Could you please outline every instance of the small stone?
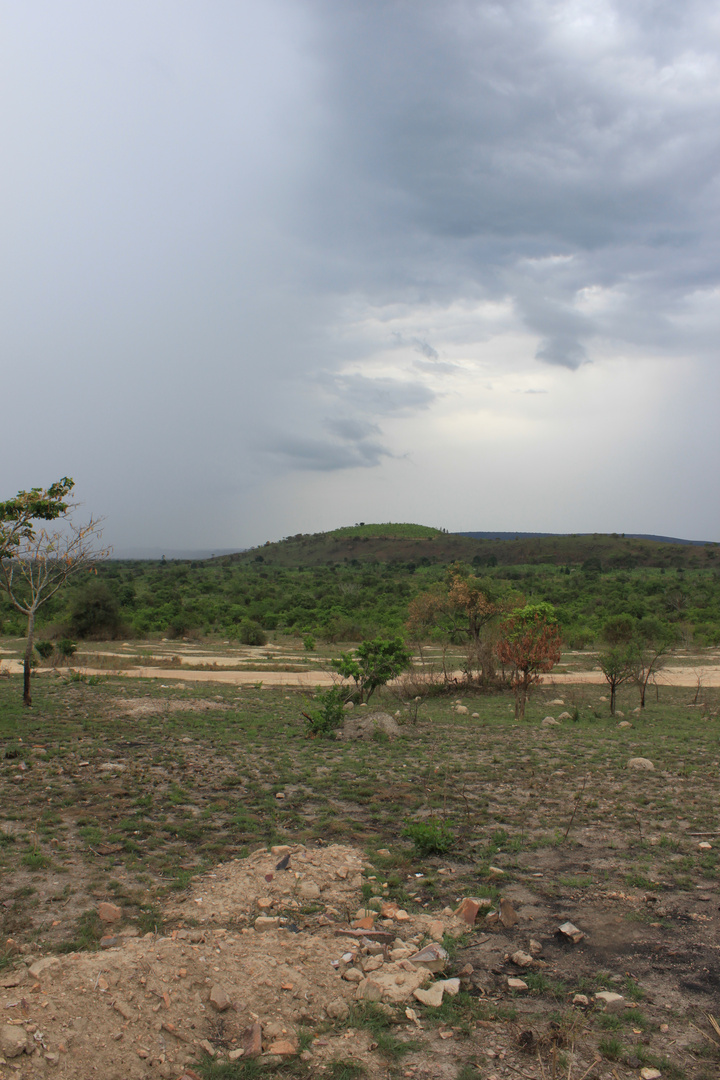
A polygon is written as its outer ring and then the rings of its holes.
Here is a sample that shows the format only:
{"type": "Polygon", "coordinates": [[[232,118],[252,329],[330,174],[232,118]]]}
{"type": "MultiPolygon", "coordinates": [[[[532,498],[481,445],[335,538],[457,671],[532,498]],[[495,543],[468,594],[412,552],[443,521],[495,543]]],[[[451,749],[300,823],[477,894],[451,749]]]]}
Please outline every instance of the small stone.
{"type": "Polygon", "coordinates": [[[530,967],[534,962],[533,957],[527,953],[519,950],[511,955],[511,961],[519,967],[530,967]]]}
{"type": "Polygon", "coordinates": [[[535,939],[530,939],[529,943],[528,950],[532,957],[536,957],[541,955],[543,951],[543,945],[535,939]]]}
{"type": "Polygon", "coordinates": [[[528,991],[528,984],[520,978],[511,977],[507,979],[508,990],[521,993],[528,991]]]}
{"type": "Polygon", "coordinates": [[[361,971],[354,967],[349,967],[343,974],[343,979],[349,982],[358,984],[363,981],[363,975],[361,971]]]}
{"type": "Polygon", "coordinates": [[[255,1058],[259,1057],[262,1051],[262,1029],[259,1022],[255,1022],[243,1031],[241,1039],[246,1058],[255,1058]]]}
{"type": "Polygon", "coordinates": [[[547,716],[541,721],[541,726],[559,726],[559,721],[554,718],[555,717],[547,716]]]}
{"type": "Polygon", "coordinates": [[[241,1048],[230,1050],[227,1055],[229,1061],[233,1062],[238,1060],[245,1055],[245,1050],[241,1048]]]}
{"type": "Polygon", "coordinates": [[[297,1045],[289,1040],[285,1039],[281,1039],[273,1042],[268,1048],[268,1053],[282,1057],[287,1056],[292,1056],[297,1054],[297,1045]]]}
{"type": "Polygon", "coordinates": [[[52,1067],[58,1067],[60,1060],[60,1054],[56,1052],[47,1052],[44,1056],[46,1062],[52,1067]]]}
{"type": "Polygon", "coordinates": [[[280,922],[279,917],[268,917],[258,916],[254,923],[255,930],[258,932],[266,932],[277,928],[280,922]]]}
{"type": "Polygon", "coordinates": [[[36,961],[28,968],[29,974],[35,979],[55,977],[61,974],[61,964],[59,959],[53,956],[49,956],[36,961]]]}
{"type": "Polygon", "coordinates": [[[654,765],[649,759],[642,757],[638,757],[636,758],[631,758],[627,763],[627,768],[643,771],[654,771],[654,765]]]}
{"type": "Polygon", "coordinates": [[[212,1006],[219,1012],[224,1012],[231,1006],[231,1002],[224,988],[221,985],[217,984],[212,987],[209,1000],[212,1006]]]}
{"type": "Polygon", "coordinates": [[[28,1049],[28,1042],[26,1030],[21,1026],[5,1024],[0,1024],[0,1054],[6,1058],[11,1059],[19,1056],[28,1049]]]}
{"type": "Polygon", "coordinates": [[[558,715],[558,721],[572,720],[572,714],[566,711],[565,711],[558,715]]]}
{"type": "Polygon", "coordinates": [[[320,897],[321,893],[320,887],[313,881],[308,881],[301,882],[299,889],[299,896],[304,899],[317,899],[320,897]]]}
{"type": "Polygon", "coordinates": [[[572,1000],[572,1004],[581,1007],[589,1007],[590,1002],[588,997],[584,994],[577,993],[579,994],[575,994],[572,1000]]]}
{"type": "Polygon", "coordinates": [[[641,1069],[640,1076],[643,1080],[660,1080],[662,1074],[658,1069],[651,1067],[645,1067],[641,1069]]]}
{"type": "Polygon", "coordinates": [[[455,912],[456,916],[468,924],[473,926],[481,906],[478,899],[471,897],[464,897],[455,912]]]}
{"type": "Polygon", "coordinates": [[[462,705],[457,705],[454,709],[455,712],[460,715],[467,715],[469,711],[467,707],[462,705]]]}
{"type": "Polygon", "coordinates": [[[616,716],[621,718],[622,719],[623,719],[625,714],[620,710],[616,709],[615,714],[616,716]]]}
{"type": "Polygon", "coordinates": [[[444,992],[444,987],[442,982],[435,982],[427,989],[418,988],[413,991],[413,996],[422,1004],[436,1008],[441,1006],[444,992]]]}
{"type": "Polygon", "coordinates": [[[618,725],[619,728],[631,728],[632,726],[631,722],[630,722],[626,720],[622,720],[618,725]]]}
{"type": "Polygon", "coordinates": [[[337,1019],[341,1020],[346,1018],[349,1013],[349,1007],[343,998],[337,998],[327,1004],[325,1010],[330,1019],[337,1019]]]}
{"type": "Polygon", "coordinates": [[[395,919],[401,922],[410,920],[410,917],[407,911],[403,909],[399,909],[395,915],[395,919]]]}
{"type": "Polygon", "coordinates": [[[434,942],[442,942],[444,934],[444,923],[440,920],[434,920],[430,924],[428,930],[429,935],[434,942]]]}
{"type": "Polygon", "coordinates": [[[120,907],[114,904],[107,902],[101,902],[97,908],[97,915],[100,920],[107,923],[111,923],[122,919],[122,911],[120,907]]]}
{"type": "Polygon", "coordinates": [[[581,931],[569,921],[562,924],[558,929],[559,934],[577,944],[582,941],[585,936],[584,932],[581,931]]]}
{"type": "Polygon", "coordinates": [[[357,1000],[380,1001],[383,995],[383,989],[380,983],[370,978],[365,978],[358,984],[355,996],[357,1000]]]}
{"type": "Polygon", "coordinates": [[[367,973],[380,969],[384,965],[384,961],[382,955],[373,956],[371,955],[364,960],[362,964],[362,970],[367,973]]]}
{"type": "Polygon", "coordinates": [[[460,979],[456,977],[454,978],[442,981],[438,985],[442,986],[445,993],[452,997],[456,996],[460,990],[460,979]]]}
{"type": "Polygon", "coordinates": [[[438,943],[433,943],[426,946],[420,951],[409,957],[409,962],[416,967],[420,967],[432,973],[443,971],[447,963],[448,958],[448,954],[444,948],[438,943]]]}
{"type": "Polygon", "coordinates": [[[488,874],[490,878],[499,878],[505,876],[505,871],[501,868],[491,865],[490,865],[488,869],[488,874]]]}
{"type": "Polygon", "coordinates": [[[273,845],[270,850],[272,855],[276,857],[280,857],[291,853],[292,849],[290,845],[273,845]]]}
{"type": "Polygon", "coordinates": [[[212,1058],[216,1057],[216,1050],[212,1044],[206,1039],[204,1039],[199,1042],[199,1046],[212,1058]]]}
{"type": "Polygon", "coordinates": [[[707,851],[712,850],[712,844],[706,841],[702,841],[698,843],[698,850],[703,851],[707,851]]]}
{"type": "Polygon", "coordinates": [[[619,1013],[624,1010],[625,1002],[623,995],[608,991],[602,991],[594,994],[594,1000],[596,1004],[600,1004],[605,1006],[605,1011],[612,1013],[619,1013]]]}
{"type": "Polygon", "coordinates": [[[513,928],[519,921],[518,916],[510,900],[504,897],[500,901],[500,912],[499,916],[501,922],[506,929],[513,928]]]}
{"type": "Polygon", "coordinates": [[[480,714],[476,712],[473,712],[472,714],[472,718],[476,718],[474,719],[480,718],[480,714]]]}

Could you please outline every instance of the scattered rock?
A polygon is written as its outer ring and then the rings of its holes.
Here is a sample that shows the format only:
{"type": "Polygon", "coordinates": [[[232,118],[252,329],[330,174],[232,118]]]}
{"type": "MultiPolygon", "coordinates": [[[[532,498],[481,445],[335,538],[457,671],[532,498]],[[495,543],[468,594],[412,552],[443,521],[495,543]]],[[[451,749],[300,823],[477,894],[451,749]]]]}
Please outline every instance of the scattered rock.
{"type": "Polygon", "coordinates": [[[281,1039],[273,1042],[268,1048],[268,1053],[272,1055],[276,1055],[281,1057],[297,1055],[298,1045],[286,1039],[281,1039]]]}
{"type": "Polygon", "coordinates": [[[624,1010],[625,1002],[623,995],[607,991],[600,991],[594,995],[594,1000],[596,1004],[605,1005],[605,1012],[615,1013],[619,1013],[624,1010]]]}
{"type": "Polygon", "coordinates": [[[579,994],[575,994],[572,1000],[572,1004],[581,1007],[586,1008],[590,1006],[589,998],[584,994],[577,993],[579,994]]]}
{"type": "Polygon", "coordinates": [[[530,939],[528,947],[528,950],[532,957],[537,957],[541,955],[543,951],[543,947],[541,943],[534,939],[530,939]]]}
{"type": "Polygon", "coordinates": [[[441,1005],[444,994],[444,987],[442,982],[436,982],[426,989],[418,988],[413,991],[413,996],[422,1004],[436,1008],[441,1005]]]}
{"type": "Polygon", "coordinates": [[[548,703],[551,707],[554,706],[561,706],[565,704],[563,699],[557,699],[557,698],[552,700],[548,703]]]}
{"type": "Polygon", "coordinates": [[[109,902],[101,902],[97,908],[97,914],[99,919],[104,922],[109,923],[116,922],[122,918],[122,909],[118,906],[109,902]]]}
{"type": "Polygon", "coordinates": [[[509,977],[507,980],[508,989],[517,993],[527,992],[529,988],[527,983],[522,979],[514,977],[509,977]]]}
{"type": "Polygon", "coordinates": [[[61,961],[56,957],[48,956],[34,962],[28,969],[28,974],[35,979],[46,978],[60,975],[61,971],[61,961]]]}
{"type": "Polygon", "coordinates": [[[632,726],[631,722],[630,722],[626,720],[622,720],[618,725],[619,728],[631,728],[632,726]]]}
{"type": "Polygon", "coordinates": [[[474,924],[481,905],[478,899],[471,897],[464,897],[455,912],[455,915],[471,926],[474,924]]]}
{"type": "Polygon", "coordinates": [[[641,1080],[660,1080],[662,1074],[659,1070],[653,1067],[643,1067],[640,1073],[641,1080]]]}
{"type": "Polygon", "coordinates": [[[255,921],[254,926],[256,931],[261,933],[275,929],[279,926],[280,921],[279,917],[258,916],[255,921]]]}
{"type": "Polygon", "coordinates": [[[703,851],[708,851],[712,850],[712,844],[706,841],[702,841],[698,843],[698,850],[703,851]]]}
{"type": "Polygon", "coordinates": [[[627,768],[638,770],[650,771],[654,771],[654,765],[649,759],[642,757],[635,758],[631,758],[627,764],[627,768]]]}
{"type": "Polygon", "coordinates": [[[558,721],[572,720],[572,714],[564,710],[558,717],[558,721]]]}
{"type": "Polygon", "coordinates": [[[546,716],[541,723],[542,726],[559,726],[559,721],[554,718],[555,717],[550,716],[546,716]]]}
{"type": "Polygon", "coordinates": [[[214,1009],[219,1012],[223,1012],[230,1008],[231,1002],[225,990],[221,985],[217,984],[212,987],[209,1000],[214,1009]]]}
{"type": "Polygon", "coordinates": [[[28,1041],[27,1034],[24,1027],[7,1024],[0,1024],[0,1054],[6,1058],[11,1059],[19,1056],[28,1050],[28,1041]]]}
{"type": "Polygon", "coordinates": [[[504,897],[500,899],[499,912],[499,919],[503,926],[507,929],[511,928],[519,922],[518,916],[510,900],[504,897]]]}
{"type": "Polygon", "coordinates": [[[558,933],[563,937],[570,940],[575,944],[578,944],[586,935],[569,921],[562,924],[558,929],[558,933]]]}
{"type": "Polygon", "coordinates": [[[426,946],[420,951],[409,957],[409,962],[417,968],[419,967],[432,973],[442,972],[447,964],[448,954],[444,948],[438,943],[433,943],[426,946]]]}
{"type": "Polygon", "coordinates": [[[468,714],[469,712],[468,708],[463,705],[455,705],[454,710],[457,714],[464,715],[468,714]]]}
{"type": "Polygon", "coordinates": [[[305,899],[318,899],[321,894],[321,890],[317,883],[310,880],[301,882],[299,889],[299,896],[305,899]]]}
{"type": "Polygon", "coordinates": [[[262,1028],[260,1022],[255,1022],[243,1031],[241,1037],[242,1047],[247,1058],[255,1058],[259,1057],[262,1051],[262,1028]]]}
{"type": "Polygon", "coordinates": [[[442,942],[445,930],[444,923],[440,920],[434,920],[430,924],[428,930],[429,935],[434,942],[442,942]]]}
{"type": "Polygon", "coordinates": [[[389,713],[379,712],[367,713],[356,716],[350,714],[345,717],[342,730],[342,738],[346,740],[372,740],[378,732],[392,738],[401,735],[401,730],[394,718],[389,713]]]}
{"type": "Polygon", "coordinates": [[[329,1018],[343,1020],[349,1015],[349,1007],[345,1000],[341,998],[336,998],[327,1004],[325,1010],[329,1018]]]}
{"type": "Polygon", "coordinates": [[[457,977],[442,981],[438,984],[442,986],[445,993],[452,997],[456,996],[460,990],[460,979],[457,977]]]}
{"type": "Polygon", "coordinates": [[[532,956],[518,949],[510,958],[513,963],[520,967],[528,967],[534,964],[534,960],[532,956]]]}

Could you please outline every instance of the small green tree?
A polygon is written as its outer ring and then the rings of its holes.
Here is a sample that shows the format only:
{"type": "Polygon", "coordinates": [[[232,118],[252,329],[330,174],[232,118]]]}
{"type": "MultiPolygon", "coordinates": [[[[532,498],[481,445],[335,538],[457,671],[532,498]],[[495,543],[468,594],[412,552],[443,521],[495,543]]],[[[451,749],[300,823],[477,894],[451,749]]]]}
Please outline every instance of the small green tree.
{"type": "Polygon", "coordinates": [[[618,687],[633,677],[635,653],[633,645],[616,645],[599,656],[599,666],[610,688],[610,709],[611,715],[615,714],[616,695],[618,687]]]}
{"type": "Polygon", "coordinates": [[[501,626],[497,654],[502,664],[512,664],[512,684],[515,696],[515,719],[524,719],[527,698],[534,685],[539,681],[542,673],[549,672],[561,657],[561,636],[553,605],[546,603],[527,605],[516,610],[501,626]]]}
{"type": "Polygon", "coordinates": [[[392,639],[376,639],[363,641],[354,654],[344,653],[339,658],[332,661],[333,667],[344,678],[353,680],[355,684],[354,698],[360,703],[367,702],[377,688],[386,684],[411,666],[412,655],[406,648],[401,638],[397,637],[392,639]]]}

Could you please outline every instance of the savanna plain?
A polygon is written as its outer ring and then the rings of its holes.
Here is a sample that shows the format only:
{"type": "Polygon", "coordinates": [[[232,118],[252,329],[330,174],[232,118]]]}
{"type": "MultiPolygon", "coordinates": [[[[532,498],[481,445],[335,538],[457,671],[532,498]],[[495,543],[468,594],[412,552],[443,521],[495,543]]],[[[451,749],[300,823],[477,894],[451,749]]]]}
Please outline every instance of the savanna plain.
{"type": "MultiPolygon", "coordinates": [[[[76,640],[74,653],[41,659],[33,675],[33,707],[23,707],[17,662],[24,646],[11,624],[1,642],[6,674],[0,683],[0,1076],[123,1077],[364,1077],[609,1080],[630,1077],[710,1080],[720,1074],[719,716],[712,566],[682,566],[573,566],[563,551],[555,567],[516,563],[509,577],[490,557],[482,568],[492,588],[553,600],[566,637],[562,657],[530,694],[524,721],[516,720],[513,693],[468,672],[463,643],[435,634],[412,646],[415,666],[346,714],[387,712],[400,727],[393,737],[379,729],[364,741],[310,735],[307,722],[321,686],[338,680],[331,660],[355,646],[337,635],[343,619],[368,620],[359,630],[386,634],[400,629],[414,595],[448,573],[443,565],[365,565],[273,570],[268,553],[240,569],[250,590],[231,619],[263,629],[263,644],[239,644],[219,614],[215,625],[183,626],[214,599],[205,584],[184,606],[167,599],[164,625],[121,640],[76,640]],[[627,612],[639,623],[654,618],[675,627],[673,646],[647,686],[644,708],[630,678],[619,685],[614,715],[598,661],[603,624],[627,612]],[[297,583],[311,575],[316,608],[282,626],[282,592],[293,586],[295,611],[310,611],[297,583]],[[255,588],[271,593],[276,611],[263,619],[255,588]],[[319,581],[334,599],[325,623],[319,581]],[[390,622],[375,625],[386,589],[390,622]]],[[[119,601],[121,631],[132,630],[131,587],[138,620],[152,621],[152,605],[139,605],[143,582],[192,569],[118,566],[99,578],[119,601]]],[[[50,611],[45,637],[64,642],[72,629],[72,596],[67,611],[50,611]]],[[[233,577],[220,567],[199,570],[200,579],[233,577]]]]}

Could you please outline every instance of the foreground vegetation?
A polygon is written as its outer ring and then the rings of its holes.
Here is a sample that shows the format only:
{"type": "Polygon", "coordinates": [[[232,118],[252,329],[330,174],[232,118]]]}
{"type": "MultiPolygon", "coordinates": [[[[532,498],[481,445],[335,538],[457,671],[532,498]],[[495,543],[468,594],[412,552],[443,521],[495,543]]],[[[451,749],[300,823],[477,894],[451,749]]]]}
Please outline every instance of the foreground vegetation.
{"type": "MultiPolygon", "coordinates": [[[[702,926],[688,917],[708,890],[715,894],[719,864],[715,847],[698,851],[698,837],[715,836],[720,783],[720,690],[703,690],[699,702],[688,689],[664,687],[630,728],[618,728],[600,687],[563,687],[563,705],[555,704],[558,688],[541,689],[528,706],[530,724],[515,724],[510,694],[463,696],[464,714],[456,711],[458,699],[430,698],[407,712],[387,688],[377,690],[378,705],[401,713],[402,736],[393,742],[345,743],[307,738],[301,714],[308,701],[300,690],[168,685],[108,677],[88,681],[79,675],[38,675],[33,710],[22,710],[15,678],[0,680],[0,927],[9,965],[18,951],[96,949],[102,931],[95,912],[98,898],[112,898],[141,932],[162,930],[166,898],[181,895],[195,874],[274,842],[349,843],[362,847],[369,861],[362,896],[392,899],[410,911],[454,905],[462,894],[491,898],[520,885],[556,914],[578,909],[587,919],[609,907],[628,933],[672,941],[672,968],[654,951],[645,961],[627,954],[625,930],[612,932],[617,944],[590,973],[566,958],[563,978],[551,971],[529,974],[530,995],[518,1027],[516,1009],[464,993],[443,1015],[461,1040],[481,1021],[515,1036],[530,1027],[556,1033],[578,1018],[569,1008],[573,993],[618,985],[638,1007],[619,1020],[601,1013],[583,1022],[582,1034],[621,1075],[626,1063],[663,1060],[663,1076],[713,1077],[712,1046],[698,1034],[667,1062],[647,1042],[658,1029],[642,1001],[647,963],[675,994],[685,977],[687,1017],[702,1025],[717,974],[714,956],[703,956],[705,976],[697,969],[695,934],[715,934],[716,905],[705,905],[702,926]],[[638,755],[654,761],[654,772],[634,773],[626,763],[638,755]],[[542,717],[565,711],[577,717],[554,728],[540,725],[542,717]]],[[[575,1037],[570,1029],[541,1050],[547,1062],[575,1037]]],[[[617,704],[630,716],[637,696],[621,686],[617,704]]],[[[309,1075],[298,1062],[279,1069],[288,1075],[309,1075]]],[[[206,1062],[208,1076],[221,1072],[206,1062]]],[[[311,904],[302,918],[313,921],[311,904]]]]}

